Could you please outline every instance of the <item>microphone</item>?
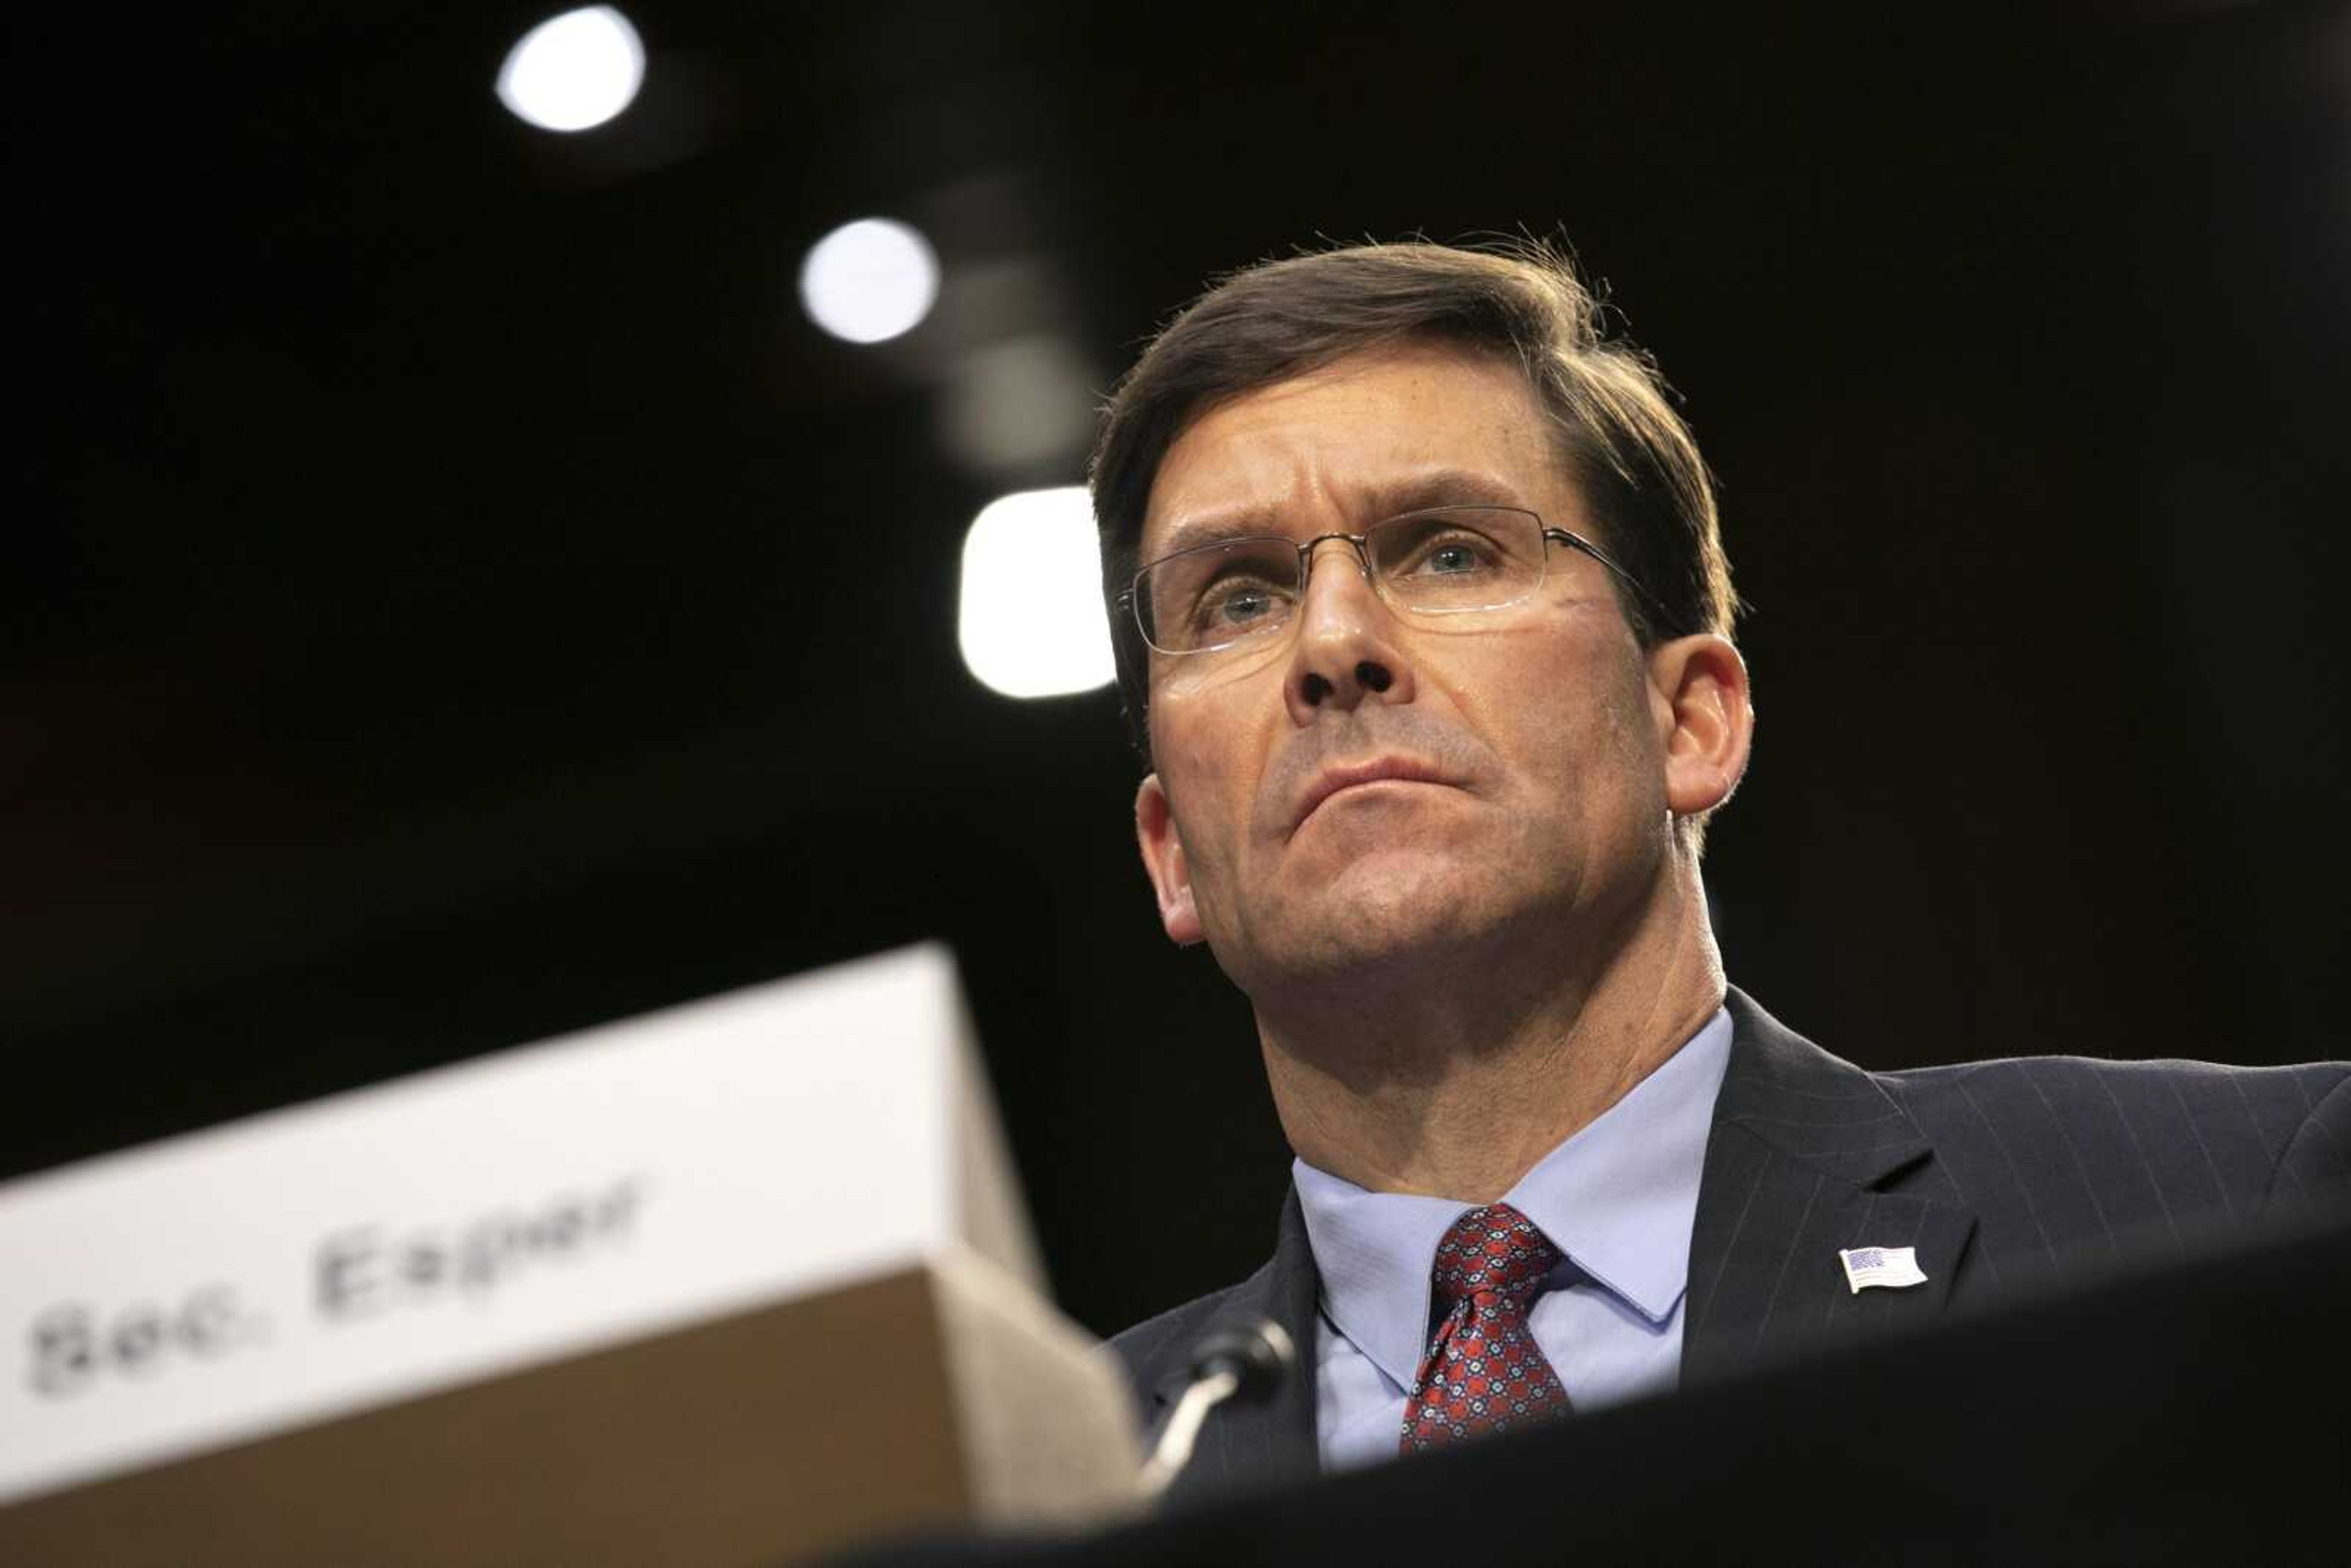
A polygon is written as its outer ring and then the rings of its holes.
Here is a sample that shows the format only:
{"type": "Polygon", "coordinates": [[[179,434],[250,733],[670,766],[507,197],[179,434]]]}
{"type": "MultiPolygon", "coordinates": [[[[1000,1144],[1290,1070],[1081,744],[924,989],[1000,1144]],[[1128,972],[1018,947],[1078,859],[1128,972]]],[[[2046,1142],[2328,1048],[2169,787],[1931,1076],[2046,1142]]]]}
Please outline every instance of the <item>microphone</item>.
{"type": "Polygon", "coordinates": [[[1210,1412],[1228,1400],[1259,1404],[1272,1397],[1295,1368],[1298,1356],[1293,1341],[1280,1324],[1259,1318],[1205,1336],[1194,1349],[1186,1385],[1161,1430],[1139,1479],[1144,1500],[1156,1500],[1188,1464],[1198,1433],[1210,1412]]]}

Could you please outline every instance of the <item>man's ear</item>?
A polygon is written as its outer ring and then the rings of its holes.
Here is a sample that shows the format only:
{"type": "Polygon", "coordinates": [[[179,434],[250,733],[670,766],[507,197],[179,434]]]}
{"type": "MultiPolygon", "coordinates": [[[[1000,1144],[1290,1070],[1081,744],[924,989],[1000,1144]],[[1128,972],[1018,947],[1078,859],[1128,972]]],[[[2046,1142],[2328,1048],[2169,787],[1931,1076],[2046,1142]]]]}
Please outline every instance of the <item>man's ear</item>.
{"type": "Polygon", "coordinates": [[[1138,790],[1135,810],[1137,837],[1144,867],[1155,891],[1163,925],[1170,939],[1184,946],[1203,941],[1203,930],[1197,915],[1186,854],[1161,782],[1155,772],[1145,777],[1138,790]]]}
{"type": "Polygon", "coordinates": [[[1654,715],[1663,744],[1667,803],[1676,818],[1695,817],[1723,803],[1734,790],[1747,766],[1754,720],[1744,659],[1727,639],[1714,634],[1696,634],[1666,642],[1652,649],[1647,659],[1654,715]]]}

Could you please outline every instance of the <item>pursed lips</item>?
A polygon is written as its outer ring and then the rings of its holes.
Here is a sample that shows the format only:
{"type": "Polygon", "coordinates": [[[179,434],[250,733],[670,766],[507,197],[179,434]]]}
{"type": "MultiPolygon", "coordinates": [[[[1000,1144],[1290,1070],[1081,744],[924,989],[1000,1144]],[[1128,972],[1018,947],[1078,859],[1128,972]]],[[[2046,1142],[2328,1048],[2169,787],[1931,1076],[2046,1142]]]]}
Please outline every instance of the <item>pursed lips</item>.
{"type": "Polygon", "coordinates": [[[1363,762],[1329,768],[1315,776],[1301,797],[1290,828],[1293,834],[1325,800],[1343,790],[1362,785],[1384,781],[1418,782],[1451,785],[1454,781],[1436,768],[1414,759],[1402,758],[1380,758],[1363,762]]]}

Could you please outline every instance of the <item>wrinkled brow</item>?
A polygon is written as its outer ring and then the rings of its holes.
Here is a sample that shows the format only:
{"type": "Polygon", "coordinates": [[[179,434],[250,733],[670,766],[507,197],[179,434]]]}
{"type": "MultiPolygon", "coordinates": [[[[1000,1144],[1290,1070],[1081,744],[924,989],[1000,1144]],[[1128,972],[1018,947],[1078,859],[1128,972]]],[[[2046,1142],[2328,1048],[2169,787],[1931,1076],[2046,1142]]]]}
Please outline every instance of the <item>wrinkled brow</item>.
{"type": "MultiPolygon", "coordinates": [[[[1347,508],[1356,530],[1383,519],[1435,507],[1469,505],[1529,506],[1523,495],[1498,476],[1469,469],[1444,468],[1418,472],[1360,488],[1347,508]]],[[[1174,524],[1156,548],[1153,559],[1161,559],[1187,549],[1241,537],[1268,536],[1289,537],[1291,530],[1283,525],[1281,506],[1249,503],[1234,507],[1208,509],[1174,524]]]]}

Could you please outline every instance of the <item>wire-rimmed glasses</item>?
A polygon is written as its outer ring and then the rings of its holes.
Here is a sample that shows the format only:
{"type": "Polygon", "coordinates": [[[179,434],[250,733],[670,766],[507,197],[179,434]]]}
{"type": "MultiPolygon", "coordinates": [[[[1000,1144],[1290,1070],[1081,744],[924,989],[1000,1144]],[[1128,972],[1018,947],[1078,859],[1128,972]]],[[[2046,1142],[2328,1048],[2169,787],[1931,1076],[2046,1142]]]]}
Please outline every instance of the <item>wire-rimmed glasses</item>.
{"type": "Polygon", "coordinates": [[[1568,529],[1545,525],[1538,514],[1520,507],[1479,504],[1424,508],[1376,522],[1360,535],[1332,533],[1298,542],[1280,536],[1249,536],[1217,540],[1174,553],[1148,564],[1133,578],[1127,596],[1144,642],[1163,654],[1180,655],[1211,653],[1276,636],[1294,619],[1319,546],[1341,538],[1353,546],[1370,582],[1386,602],[1408,617],[1437,616],[1505,610],[1531,599],[1544,581],[1552,540],[1589,556],[1643,598],[1639,584],[1602,549],[1568,529]]]}

